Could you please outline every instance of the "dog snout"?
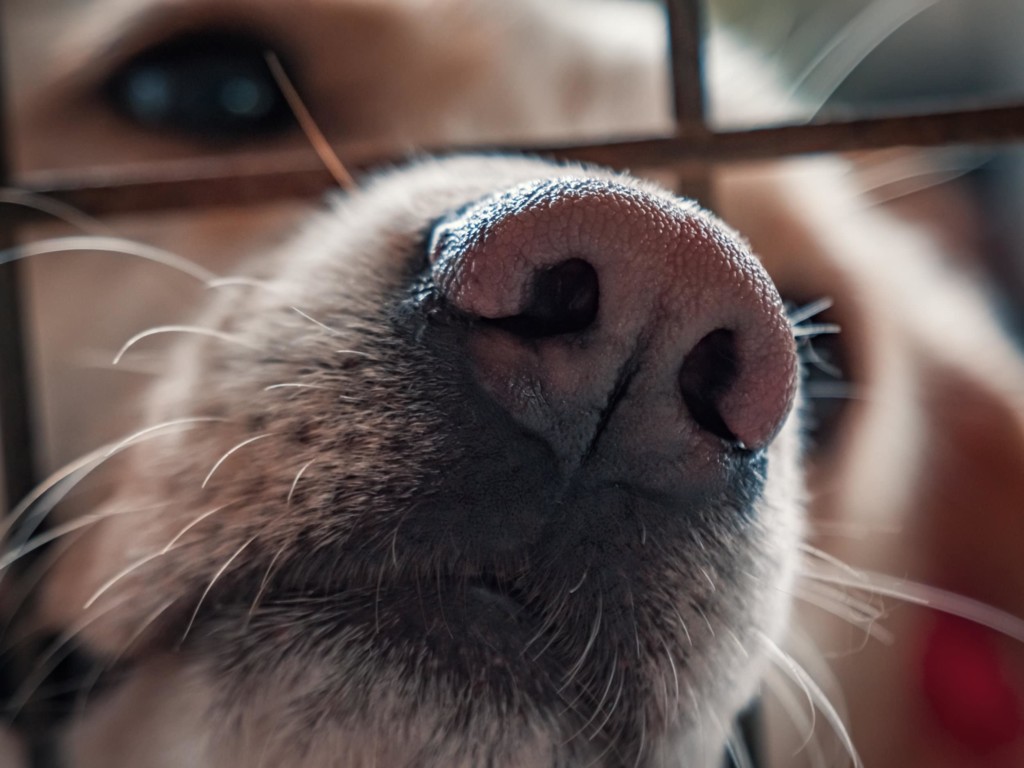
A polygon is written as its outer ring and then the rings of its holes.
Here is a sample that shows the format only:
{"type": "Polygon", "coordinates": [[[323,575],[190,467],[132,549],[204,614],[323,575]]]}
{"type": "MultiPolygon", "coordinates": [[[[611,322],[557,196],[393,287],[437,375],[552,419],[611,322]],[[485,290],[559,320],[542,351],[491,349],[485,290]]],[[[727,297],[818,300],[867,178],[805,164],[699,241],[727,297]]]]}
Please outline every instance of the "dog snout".
{"type": "Polygon", "coordinates": [[[557,179],[525,184],[471,206],[436,226],[430,252],[434,282],[445,301],[480,331],[469,347],[484,385],[515,415],[555,425],[556,441],[583,451],[615,409],[630,410],[629,421],[648,436],[668,433],[684,441],[702,433],[734,447],[758,451],[769,443],[789,413],[796,389],[798,364],[792,334],[779,296],[760,264],[722,224],[690,203],[608,181],[557,179]]]}

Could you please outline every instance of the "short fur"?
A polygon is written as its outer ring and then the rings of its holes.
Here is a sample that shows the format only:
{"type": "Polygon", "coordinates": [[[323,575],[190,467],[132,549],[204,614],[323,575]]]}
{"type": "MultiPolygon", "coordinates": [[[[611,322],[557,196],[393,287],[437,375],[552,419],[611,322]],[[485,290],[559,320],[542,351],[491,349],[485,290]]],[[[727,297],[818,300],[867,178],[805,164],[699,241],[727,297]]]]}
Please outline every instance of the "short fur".
{"type": "MultiPolygon", "coordinates": [[[[498,765],[605,764],[716,764],[729,719],[748,697],[768,663],[755,633],[781,634],[790,579],[801,566],[796,423],[775,443],[758,525],[741,547],[724,543],[721,520],[697,530],[706,550],[671,548],[636,572],[648,608],[636,625],[638,650],[611,706],[602,687],[616,680],[614,634],[591,657],[590,681],[574,694],[590,708],[566,717],[540,669],[510,661],[523,639],[502,634],[461,645],[452,638],[483,630],[459,609],[461,587],[435,586],[436,595],[453,598],[416,616],[409,584],[425,583],[439,563],[392,554],[387,536],[403,504],[423,493],[425,468],[440,459],[455,477],[466,460],[444,437],[457,432],[461,403],[449,402],[447,357],[396,334],[388,314],[405,290],[425,231],[438,216],[497,188],[553,171],[526,161],[463,160],[383,177],[310,221],[274,255],[252,267],[272,288],[221,288],[198,324],[223,329],[246,344],[187,340],[173,354],[170,374],[151,392],[145,425],[187,415],[222,419],[132,446],[112,469],[117,491],[97,512],[110,515],[61,558],[38,591],[37,625],[58,633],[72,627],[88,651],[126,668],[128,674],[66,727],[64,742],[76,765],[236,765],[481,764],[493,756],[498,765]],[[460,675],[511,663],[512,686],[468,697],[468,678],[445,689],[416,662],[385,663],[373,639],[407,621],[445,647],[469,654],[460,675]],[[356,628],[340,635],[313,598],[291,600],[313,580],[319,590],[342,583],[355,602],[356,628]],[[710,619],[682,615],[695,649],[685,661],[670,650],[689,647],[678,626],[665,624],[666,606],[681,597],[713,599],[710,619]],[[319,390],[262,389],[300,376],[354,398],[330,409],[319,390]],[[81,607],[114,575],[149,554],[153,560],[104,591],[83,617],[81,607]],[[198,487],[219,456],[251,436],[260,438],[226,460],[205,490],[198,487]],[[334,546],[351,547],[361,565],[338,569],[334,546]],[[165,554],[156,555],[200,512],[210,512],[165,554]],[[289,309],[293,305],[332,326],[337,339],[289,309]],[[338,475],[353,479],[341,500],[335,486],[338,475]],[[311,370],[346,349],[334,368],[311,370]],[[681,705],[674,697],[672,669],[679,675],[681,705]],[[324,516],[340,502],[347,514],[324,516]]],[[[828,446],[808,457],[812,521],[824,529],[901,526],[914,547],[822,536],[813,541],[860,566],[911,574],[1022,613],[1019,566],[1006,542],[1020,527],[1014,486],[1024,456],[1019,361],[978,295],[943,262],[931,238],[868,207],[842,160],[722,168],[716,176],[716,210],[748,239],[784,296],[800,303],[831,295],[843,334],[846,374],[862,397],[848,405],[828,446]],[[969,499],[985,497],[984,514],[965,527],[961,477],[978,477],[978,451],[1001,457],[969,499]],[[952,488],[938,488],[927,467],[938,465],[952,488]]],[[[269,2],[244,6],[248,24],[279,37],[313,77],[305,93],[328,133],[344,134],[343,116],[362,115],[349,138],[389,136],[400,142],[657,131],[669,125],[659,21],[647,8],[606,4],[606,21],[579,31],[559,9],[500,3],[512,30],[507,54],[487,42],[506,40],[484,3],[432,5],[426,18],[419,3],[320,3],[303,19],[269,2]],[[345,65],[323,66],[343,49],[315,32],[364,23],[416,59],[409,68],[352,85],[345,65]],[[529,39],[529,64],[553,79],[508,66],[529,39]],[[460,27],[465,45],[452,49],[448,24],[460,27]],[[417,23],[424,17],[446,29],[439,37],[417,23]],[[531,87],[505,91],[493,86],[504,79],[531,87]],[[508,92],[530,94],[522,103],[505,99],[508,92]]],[[[872,765],[970,765],[947,748],[918,691],[913,639],[927,635],[921,618],[905,617],[900,628],[909,642],[880,662],[863,654],[844,661],[854,739],[872,765]]],[[[774,119],[785,113],[759,66],[728,40],[713,45],[717,116],[725,121],[774,119]]],[[[83,33],[91,66],[47,94],[34,120],[60,137],[69,105],[80,104],[89,82],[172,26],[144,21],[110,47],[83,33]]],[[[570,618],[552,645],[576,659],[600,585],[573,609],[557,596],[573,585],[553,566],[529,586],[531,599],[570,618]]],[[[237,18],[237,6],[196,2],[161,5],[171,25],[237,18]]],[[[125,128],[93,105],[82,106],[83,133],[101,156],[108,130],[125,128]]],[[[119,156],[175,156],[186,148],[141,133],[119,156]]],[[[120,30],[107,14],[94,27],[120,30]]]]}

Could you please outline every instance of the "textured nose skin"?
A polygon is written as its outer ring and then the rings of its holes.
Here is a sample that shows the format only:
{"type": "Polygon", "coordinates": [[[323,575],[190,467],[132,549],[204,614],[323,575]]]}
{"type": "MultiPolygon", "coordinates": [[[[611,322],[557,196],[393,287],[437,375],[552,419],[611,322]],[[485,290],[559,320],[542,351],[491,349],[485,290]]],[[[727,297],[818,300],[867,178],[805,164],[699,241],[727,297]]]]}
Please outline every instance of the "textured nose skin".
{"type": "Polygon", "coordinates": [[[471,347],[487,386],[515,413],[528,412],[537,398],[582,413],[601,410],[617,397],[642,402],[648,427],[688,420],[690,431],[705,431],[752,451],[765,447],[780,428],[791,407],[797,384],[797,361],[793,336],[777,291],[760,264],[722,224],[690,203],[605,180],[555,179],[524,184],[475,204],[436,227],[430,251],[434,283],[453,310],[494,330],[471,347]]]}

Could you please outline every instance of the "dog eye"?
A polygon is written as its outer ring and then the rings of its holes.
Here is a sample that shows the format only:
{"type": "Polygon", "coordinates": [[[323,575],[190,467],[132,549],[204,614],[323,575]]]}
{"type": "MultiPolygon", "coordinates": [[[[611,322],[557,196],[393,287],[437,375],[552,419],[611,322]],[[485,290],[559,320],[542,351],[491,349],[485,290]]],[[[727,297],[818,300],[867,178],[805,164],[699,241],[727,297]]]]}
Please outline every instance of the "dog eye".
{"type": "Polygon", "coordinates": [[[785,302],[794,327],[801,364],[802,387],[804,395],[803,426],[810,451],[817,453],[827,450],[834,441],[852,394],[852,385],[849,379],[849,367],[841,328],[829,310],[831,300],[821,300],[808,303],[785,302]]]}
{"type": "Polygon", "coordinates": [[[173,133],[198,140],[219,141],[268,137],[282,132],[293,126],[294,118],[265,58],[269,46],[257,40],[231,33],[204,32],[183,35],[161,43],[138,54],[117,70],[106,82],[106,97],[115,110],[145,128],[173,133]]]}

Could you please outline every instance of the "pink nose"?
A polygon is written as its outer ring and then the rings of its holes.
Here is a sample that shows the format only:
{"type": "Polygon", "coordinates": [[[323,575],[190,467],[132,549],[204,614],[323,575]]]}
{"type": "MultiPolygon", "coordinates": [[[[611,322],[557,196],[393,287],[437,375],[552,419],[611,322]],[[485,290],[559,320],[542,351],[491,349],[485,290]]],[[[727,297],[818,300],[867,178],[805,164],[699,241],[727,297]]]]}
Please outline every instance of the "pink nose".
{"type": "Polygon", "coordinates": [[[606,180],[551,179],[524,184],[475,204],[436,228],[430,253],[434,282],[449,305],[481,329],[469,349],[484,385],[513,413],[528,423],[541,402],[599,423],[602,409],[622,400],[639,430],[718,438],[733,446],[754,450],[764,448],[778,431],[790,410],[797,385],[797,360],[792,334],[779,296],[763,268],[736,237],[710,215],[687,202],[606,180]]]}

